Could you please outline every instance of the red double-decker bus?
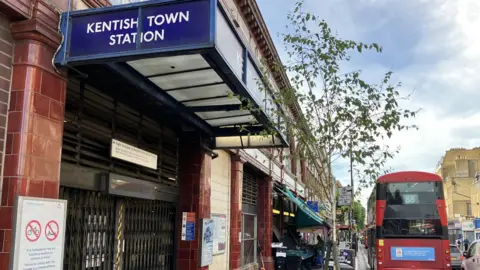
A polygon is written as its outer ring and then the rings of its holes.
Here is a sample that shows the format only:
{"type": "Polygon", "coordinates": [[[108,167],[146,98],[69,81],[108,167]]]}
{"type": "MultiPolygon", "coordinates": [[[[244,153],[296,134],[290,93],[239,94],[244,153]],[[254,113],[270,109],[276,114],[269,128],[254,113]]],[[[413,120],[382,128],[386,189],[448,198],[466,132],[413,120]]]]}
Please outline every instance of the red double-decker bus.
{"type": "Polygon", "coordinates": [[[447,219],[442,180],[438,175],[424,172],[413,172],[408,171],[388,174],[380,177],[368,201],[368,212],[367,216],[368,232],[368,262],[371,268],[380,270],[421,269],[451,269],[451,259],[448,235],[447,219]]]}

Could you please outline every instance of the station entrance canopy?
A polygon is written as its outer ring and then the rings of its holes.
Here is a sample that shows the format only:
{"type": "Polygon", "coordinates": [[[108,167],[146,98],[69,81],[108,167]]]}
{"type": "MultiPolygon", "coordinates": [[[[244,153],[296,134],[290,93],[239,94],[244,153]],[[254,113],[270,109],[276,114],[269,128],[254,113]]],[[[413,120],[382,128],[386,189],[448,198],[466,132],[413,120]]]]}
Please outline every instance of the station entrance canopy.
{"type": "Polygon", "coordinates": [[[159,1],[148,1],[131,4],[62,13],[61,30],[64,40],[55,58],[55,65],[60,66],[67,66],[80,71],[111,87],[122,87],[120,80],[126,82],[142,95],[146,96],[170,111],[174,111],[188,123],[211,138],[215,148],[244,148],[283,147],[288,145],[287,135],[280,122],[278,111],[279,106],[274,101],[272,93],[259,85],[262,74],[256,59],[241,40],[220,4],[215,0],[198,0],[182,1],[163,0],[159,1]],[[265,135],[260,133],[268,128],[275,131],[265,135]]]}

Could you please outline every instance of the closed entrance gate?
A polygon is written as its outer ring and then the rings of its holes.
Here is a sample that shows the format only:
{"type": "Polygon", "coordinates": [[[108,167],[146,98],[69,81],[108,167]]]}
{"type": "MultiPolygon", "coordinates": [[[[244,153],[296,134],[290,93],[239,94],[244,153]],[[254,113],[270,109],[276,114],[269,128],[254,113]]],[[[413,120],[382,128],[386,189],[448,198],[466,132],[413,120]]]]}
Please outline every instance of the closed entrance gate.
{"type": "Polygon", "coordinates": [[[97,192],[65,187],[60,188],[60,198],[68,200],[67,223],[67,228],[65,240],[65,246],[64,269],[114,269],[117,262],[126,270],[133,269],[157,269],[166,270],[173,269],[175,207],[174,203],[168,202],[118,197],[97,192]],[[119,229],[123,232],[119,242],[117,241],[119,229]],[[120,252],[115,248],[120,246],[120,252]],[[123,215],[118,215],[120,210],[123,215]]]}
{"type": "Polygon", "coordinates": [[[106,91],[99,91],[85,85],[69,81],[66,100],[60,183],[60,198],[68,200],[67,221],[64,260],[64,269],[123,269],[128,270],[173,269],[176,203],[178,193],[176,180],[178,167],[178,139],[175,131],[153,119],[159,119],[150,115],[148,110],[129,104],[124,96],[106,91]],[[110,153],[112,138],[157,155],[157,169],[123,160],[112,158],[110,153]],[[128,181],[128,185],[118,184],[124,187],[122,196],[110,194],[111,180],[128,181]],[[111,178],[101,178],[107,175],[111,178]]]}

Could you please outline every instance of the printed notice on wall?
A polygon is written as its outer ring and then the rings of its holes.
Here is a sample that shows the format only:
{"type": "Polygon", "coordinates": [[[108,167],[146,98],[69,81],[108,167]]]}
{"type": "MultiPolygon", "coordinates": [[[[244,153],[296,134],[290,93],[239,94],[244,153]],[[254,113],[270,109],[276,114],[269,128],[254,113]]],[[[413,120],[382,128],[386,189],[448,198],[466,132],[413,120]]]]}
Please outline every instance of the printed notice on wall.
{"type": "Polygon", "coordinates": [[[184,241],[194,241],[195,235],[195,227],[196,213],[194,212],[183,212],[182,217],[182,231],[181,240],[184,241]]]}
{"type": "Polygon", "coordinates": [[[13,258],[13,269],[48,269],[52,270],[63,269],[63,259],[66,211],[67,201],[63,200],[49,199],[19,196],[16,202],[15,209],[15,220],[13,236],[14,242],[14,252],[10,253],[13,258]]]}
{"type": "Polygon", "coordinates": [[[201,250],[200,255],[200,267],[206,266],[212,264],[213,262],[213,220],[211,219],[202,219],[202,237],[200,240],[201,245],[200,250],[201,250]]]}
{"type": "Polygon", "coordinates": [[[213,232],[213,255],[216,255],[225,253],[226,249],[226,215],[224,214],[212,214],[212,219],[214,224],[213,227],[214,227],[213,232]]]}
{"type": "Polygon", "coordinates": [[[111,156],[115,158],[146,167],[156,170],[157,168],[157,162],[158,156],[154,154],[141,149],[123,142],[113,139],[112,138],[111,151],[111,156]]]}

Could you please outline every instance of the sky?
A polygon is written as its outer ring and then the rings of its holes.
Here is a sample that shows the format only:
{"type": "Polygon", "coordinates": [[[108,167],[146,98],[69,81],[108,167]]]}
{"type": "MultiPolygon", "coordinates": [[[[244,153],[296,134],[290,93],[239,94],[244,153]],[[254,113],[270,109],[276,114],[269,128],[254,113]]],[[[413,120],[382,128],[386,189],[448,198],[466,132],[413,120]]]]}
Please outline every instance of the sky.
{"type": "MultiPolygon", "coordinates": [[[[375,42],[383,47],[383,53],[379,55],[370,54],[355,56],[351,65],[353,69],[361,69],[368,82],[378,82],[385,72],[390,70],[394,72],[394,80],[402,82],[400,92],[404,95],[412,94],[409,100],[400,104],[406,109],[422,109],[413,122],[419,129],[394,134],[391,140],[384,142],[393,147],[400,146],[402,150],[387,165],[396,171],[415,170],[434,172],[440,159],[448,149],[456,147],[470,148],[480,146],[480,98],[480,1],[474,0],[304,0],[307,10],[325,20],[341,38],[369,43],[375,42]]],[[[284,32],[287,22],[286,16],[293,8],[295,0],[256,0],[279,53],[283,61],[287,60],[283,44],[277,33],[284,32]]],[[[344,184],[350,184],[348,162],[341,161],[334,165],[334,175],[344,184]]],[[[363,189],[359,198],[364,205],[372,189],[363,189]]]]}

